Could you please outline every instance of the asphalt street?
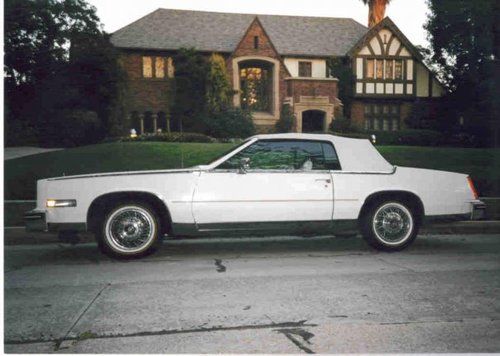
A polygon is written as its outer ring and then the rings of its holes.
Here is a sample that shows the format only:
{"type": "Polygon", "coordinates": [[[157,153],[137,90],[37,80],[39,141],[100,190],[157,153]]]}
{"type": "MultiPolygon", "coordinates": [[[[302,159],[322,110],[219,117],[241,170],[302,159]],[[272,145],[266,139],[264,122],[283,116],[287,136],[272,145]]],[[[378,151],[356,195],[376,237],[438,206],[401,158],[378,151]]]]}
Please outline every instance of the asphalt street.
{"type": "Polygon", "coordinates": [[[483,235],[421,235],[411,248],[399,253],[380,253],[369,248],[361,238],[309,238],[293,237],[167,241],[157,254],[140,260],[116,261],[101,255],[93,242],[76,245],[50,244],[5,246],[4,305],[4,349],[10,353],[52,352],[69,353],[265,353],[500,352],[500,234],[483,235]]]}

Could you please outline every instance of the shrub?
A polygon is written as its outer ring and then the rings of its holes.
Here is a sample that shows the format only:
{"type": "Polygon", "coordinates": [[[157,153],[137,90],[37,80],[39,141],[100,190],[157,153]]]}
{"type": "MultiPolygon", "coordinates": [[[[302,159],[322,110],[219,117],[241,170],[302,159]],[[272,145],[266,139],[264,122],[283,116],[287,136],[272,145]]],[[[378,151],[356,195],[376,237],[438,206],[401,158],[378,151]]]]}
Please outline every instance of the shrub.
{"type": "Polygon", "coordinates": [[[280,117],[278,121],[276,122],[275,127],[275,132],[278,133],[285,133],[292,132],[293,127],[295,122],[295,116],[291,109],[290,105],[286,104],[284,104],[281,109],[280,113],[280,117]]]}
{"type": "Polygon", "coordinates": [[[344,133],[340,132],[329,132],[332,134],[338,136],[351,138],[364,139],[370,139],[370,134],[366,133],[358,132],[348,132],[344,133]]]}
{"type": "Polygon", "coordinates": [[[426,130],[406,129],[408,130],[392,131],[371,131],[349,132],[332,132],[332,134],[345,137],[367,139],[371,140],[371,136],[375,134],[376,140],[376,144],[381,145],[401,145],[424,146],[435,146],[442,145],[446,143],[444,136],[439,132],[430,130],[426,130]]]}
{"type": "Polygon", "coordinates": [[[436,131],[428,130],[406,129],[407,130],[393,131],[368,131],[367,134],[376,136],[376,143],[382,145],[401,145],[424,146],[436,146],[441,145],[444,141],[444,136],[440,133],[436,131]]]}
{"type": "Polygon", "coordinates": [[[208,143],[216,141],[215,139],[206,135],[200,133],[184,132],[171,132],[173,133],[150,134],[145,134],[132,138],[128,136],[115,139],[111,138],[106,141],[135,142],[135,141],[142,142],[187,142],[208,143]]]}
{"type": "Polygon", "coordinates": [[[239,108],[230,108],[230,109],[212,114],[206,117],[205,122],[207,129],[207,134],[214,137],[226,139],[229,138],[244,138],[255,134],[255,128],[250,111],[239,108]]]}
{"type": "Polygon", "coordinates": [[[356,132],[355,128],[351,126],[351,121],[343,116],[339,116],[339,117],[334,118],[331,123],[329,129],[334,132],[341,133],[356,132]]]}
{"type": "Polygon", "coordinates": [[[105,137],[105,133],[100,121],[96,112],[83,110],[60,110],[54,112],[49,120],[41,121],[39,126],[40,134],[40,144],[45,147],[73,147],[83,145],[93,144],[101,141],[105,137]]]}
{"type": "Polygon", "coordinates": [[[8,120],[6,115],[5,126],[4,125],[5,133],[5,146],[24,146],[22,145],[34,146],[38,145],[37,130],[30,123],[26,121],[16,120],[8,120]]]}

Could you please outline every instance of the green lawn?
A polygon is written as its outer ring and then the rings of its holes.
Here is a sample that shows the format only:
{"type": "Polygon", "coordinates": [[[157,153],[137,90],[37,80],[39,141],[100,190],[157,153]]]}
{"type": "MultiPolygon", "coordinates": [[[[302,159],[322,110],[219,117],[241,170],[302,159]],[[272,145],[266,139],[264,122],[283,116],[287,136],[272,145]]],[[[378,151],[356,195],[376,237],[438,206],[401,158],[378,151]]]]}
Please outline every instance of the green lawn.
{"type": "MultiPolygon", "coordinates": [[[[208,162],[231,148],[234,144],[174,143],[146,142],[131,142],[127,143],[110,143],[88,146],[31,156],[5,161],[5,199],[35,199],[36,179],[58,176],[102,172],[156,169],[178,168],[182,167],[181,158],[182,156],[183,166],[187,167],[208,162]]],[[[378,146],[380,152],[392,163],[397,165],[437,169],[468,173],[474,178],[481,190],[482,195],[495,196],[500,195],[500,149],[473,149],[393,146],[378,146]]]]}

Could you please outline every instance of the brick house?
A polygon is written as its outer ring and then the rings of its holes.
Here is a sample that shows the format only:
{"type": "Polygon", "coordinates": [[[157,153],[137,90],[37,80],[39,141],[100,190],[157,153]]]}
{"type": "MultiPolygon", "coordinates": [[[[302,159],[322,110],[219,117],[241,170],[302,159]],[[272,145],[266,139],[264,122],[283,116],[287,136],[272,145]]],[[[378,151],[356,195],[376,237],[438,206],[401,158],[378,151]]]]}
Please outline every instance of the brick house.
{"type": "Polygon", "coordinates": [[[344,58],[354,77],[351,111],[346,114],[356,126],[374,130],[399,130],[417,103],[433,106],[444,92],[443,87],[425,65],[419,52],[390,19],[386,18],[371,28],[367,28],[352,19],[219,13],[209,12],[159,9],[113,33],[111,41],[120,52],[120,61],[128,76],[126,107],[130,114],[127,125],[143,132],[154,132],[159,128],[170,131],[169,110],[170,90],[175,77],[175,64],[172,57],[179,48],[194,48],[202,54],[220,53],[226,60],[228,74],[235,90],[234,105],[251,109],[256,128],[261,132],[271,131],[278,118],[282,104],[290,105],[296,117],[294,131],[299,132],[326,131],[331,123],[343,110],[338,94],[339,81],[327,66],[329,58],[344,58]]]}

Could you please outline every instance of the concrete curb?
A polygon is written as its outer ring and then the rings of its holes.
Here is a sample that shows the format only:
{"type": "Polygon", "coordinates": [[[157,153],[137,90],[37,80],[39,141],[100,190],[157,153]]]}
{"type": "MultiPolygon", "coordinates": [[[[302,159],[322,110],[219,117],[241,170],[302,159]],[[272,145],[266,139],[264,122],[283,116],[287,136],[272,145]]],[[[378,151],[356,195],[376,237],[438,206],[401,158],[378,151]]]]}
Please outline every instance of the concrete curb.
{"type": "MultiPolygon", "coordinates": [[[[456,234],[460,235],[467,234],[497,234],[500,239],[500,221],[467,221],[463,222],[456,222],[441,224],[435,224],[421,227],[420,234],[424,235],[435,234],[456,234]]],[[[26,232],[23,227],[17,227],[13,228],[4,228],[4,245],[34,245],[50,243],[65,243],[58,239],[57,234],[33,232],[26,232]]],[[[95,242],[94,235],[88,233],[79,234],[79,243],[90,242],[95,242]]]]}

